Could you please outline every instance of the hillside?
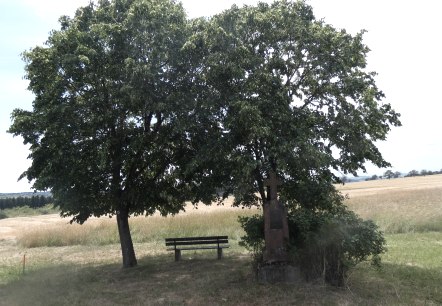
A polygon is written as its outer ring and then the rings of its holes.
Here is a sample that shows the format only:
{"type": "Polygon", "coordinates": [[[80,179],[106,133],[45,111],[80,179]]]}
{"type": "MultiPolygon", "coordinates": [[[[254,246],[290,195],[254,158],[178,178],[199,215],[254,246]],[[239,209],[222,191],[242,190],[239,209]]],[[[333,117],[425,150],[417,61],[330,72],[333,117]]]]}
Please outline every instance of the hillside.
{"type": "Polygon", "coordinates": [[[347,194],[351,198],[359,196],[364,196],[378,194],[393,191],[397,192],[402,191],[409,191],[427,189],[442,188],[442,176],[441,174],[438,175],[409,177],[398,178],[356,182],[336,186],[343,194],[347,194]]]}

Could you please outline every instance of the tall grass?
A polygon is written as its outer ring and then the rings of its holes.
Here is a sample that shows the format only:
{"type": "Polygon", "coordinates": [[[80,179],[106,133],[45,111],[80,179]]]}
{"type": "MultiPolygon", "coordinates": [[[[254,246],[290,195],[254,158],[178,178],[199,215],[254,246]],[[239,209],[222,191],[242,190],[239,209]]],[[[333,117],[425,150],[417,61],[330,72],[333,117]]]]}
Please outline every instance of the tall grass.
{"type": "MultiPolygon", "coordinates": [[[[442,232],[442,185],[441,188],[433,188],[410,190],[393,189],[376,193],[359,194],[351,197],[345,202],[348,207],[363,218],[373,220],[380,226],[381,230],[388,234],[418,232],[442,232]]],[[[212,211],[194,212],[165,217],[157,216],[130,218],[130,224],[133,241],[137,243],[161,243],[167,237],[218,235],[220,234],[227,235],[234,240],[238,240],[244,234],[237,221],[238,215],[250,215],[261,212],[254,210],[245,210],[220,209],[212,211]]],[[[18,240],[21,245],[28,248],[46,246],[93,245],[101,245],[114,244],[119,242],[117,227],[115,219],[92,219],[83,225],[71,224],[57,224],[42,226],[37,229],[25,230],[18,236],[18,240]]]]}
{"type": "MultiPolygon", "coordinates": [[[[165,217],[158,216],[142,217],[136,217],[130,218],[130,225],[132,237],[134,243],[159,243],[163,245],[164,239],[168,237],[198,236],[217,235],[228,235],[231,240],[238,241],[244,233],[237,220],[239,216],[250,215],[258,212],[256,210],[219,210],[212,212],[194,213],[165,217]]],[[[37,229],[24,230],[17,238],[20,245],[27,248],[78,245],[103,245],[119,243],[117,225],[115,219],[93,219],[82,225],[62,223],[42,226],[37,229]]]]}
{"type": "Polygon", "coordinates": [[[63,223],[59,223],[48,225],[43,225],[36,229],[28,229],[21,232],[17,237],[17,239],[21,246],[28,248],[43,247],[54,247],[74,245],[103,245],[116,243],[118,242],[117,229],[109,220],[100,220],[98,221],[83,225],[63,223]]]}
{"type": "MultiPolygon", "coordinates": [[[[368,192],[367,194],[361,193],[351,197],[345,202],[348,207],[363,218],[374,220],[386,234],[390,234],[414,232],[418,233],[435,231],[442,232],[442,186],[438,188],[431,188],[410,190],[392,189],[376,193],[368,192]]],[[[217,209],[212,211],[208,210],[181,214],[167,217],[156,216],[142,217],[134,217],[130,219],[130,224],[133,241],[137,243],[161,243],[167,237],[219,235],[219,234],[228,235],[230,239],[237,240],[244,234],[237,221],[238,215],[250,215],[261,212],[254,210],[247,210],[217,209]]],[[[37,229],[25,230],[18,237],[18,242],[26,248],[48,246],[91,245],[105,245],[119,243],[116,220],[103,218],[105,219],[92,219],[83,225],[61,223],[57,224],[42,226],[37,229]]]]}
{"type": "Polygon", "coordinates": [[[386,192],[381,192],[373,194],[352,196],[346,202],[347,206],[365,219],[371,219],[375,221],[385,233],[431,232],[432,231],[442,232],[442,186],[438,188],[432,188],[409,190],[397,190],[393,189],[386,192]]]}

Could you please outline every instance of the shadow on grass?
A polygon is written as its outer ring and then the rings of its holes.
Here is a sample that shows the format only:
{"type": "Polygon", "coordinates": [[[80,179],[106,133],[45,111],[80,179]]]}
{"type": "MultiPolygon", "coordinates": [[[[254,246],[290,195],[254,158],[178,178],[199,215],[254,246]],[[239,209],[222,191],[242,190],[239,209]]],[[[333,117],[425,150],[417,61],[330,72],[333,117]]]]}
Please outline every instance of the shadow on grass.
{"type": "Polygon", "coordinates": [[[441,271],[429,271],[416,267],[407,267],[396,265],[385,265],[383,271],[374,271],[363,265],[352,274],[348,288],[338,289],[318,284],[305,283],[293,284],[259,285],[255,280],[251,269],[249,257],[229,254],[221,260],[215,260],[213,254],[188,254],[179,262],[174,262],[173,255],[150,256],[139,259],[139,266],[129,269],[122,269],[120,264],[56,266],[48,267],[26,274],[19,280],[0,287],[0,305],[188,305],[265,305],[269,304],[286,305],[307,305],[404,304],[437,304],[442,302],[441,292],[435,287],[442,283],[441,271]]]}

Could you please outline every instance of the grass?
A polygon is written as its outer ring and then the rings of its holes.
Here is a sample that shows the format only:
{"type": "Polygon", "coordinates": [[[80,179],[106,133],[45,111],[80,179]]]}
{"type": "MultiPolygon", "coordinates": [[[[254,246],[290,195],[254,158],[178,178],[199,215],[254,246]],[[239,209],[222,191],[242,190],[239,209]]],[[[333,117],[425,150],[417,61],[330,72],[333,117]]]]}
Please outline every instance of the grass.
{"type": "Polygon", "coordinates": [[[349,208],[353,210],[365,219],[371,219],[375,221],[385,233],[395,233],[424,232],[435,231],[442,232],[442,175],[437,175],[429,177],[406,178],[391,180],[374,181],[359,183],[347,184],[341,192],[348,193],[350,197],[346,203],[349,208]]]}
{"type": "Polygon", "coordinates": [[[341,290],[336,290],[320,285],[311,284],[266,286],[257,284],[253,279],[247,258],[229,257],[221,261],[210,258],[203,258],[188,260],[176,263],[170,256],[161,255],[152,257],[143,257],[138,267],[128,270],[120,270],[118,266],[114,264],[95,266],[61,266],[47,268],[25,276],[20,287],[15,284],[10,284],[2,288],[9,292],[8,296],[2,300],[5,305],[49,305],[39,301],[44,301],[50,305],[176,305],[245,305],[256,304],[263,305],[288,301],[300,303],[315,302],[315,304],[329,304],[330,295],[335,302],[345,298],[346,292],[341,290]],[[82,290],[84,283],[88,284],[87,290],[82,290]],[[41,287],[48,288],[42,291],[41,287]],[[50,300],[44,298],[50,296],[50,300]]]}
{"type": "MultiPolygon", "coordinates": [[[[231,212],[233,210],[219,210],[209,213],[195,213],[164,218],[160,216],[147,217],[135,217],[130,219],[130,223],[132,238],[135,243],[163,243],[165,237],[196,236],[219,235],[219,234],[228,235],[231,241],[238,241],[244,233],[237,223],[238,216],[251,215],[259,212],[255,209],[248,209],[231,212]]],[[[82,225],[75,224],[61,223],[40,226],[38,229],[32,228],[21,232],[18,236],[18,241],[20,245],[27,248],[44,247],[54,247],[76,245],[100,245],[115,244],[119,243],[116,221],[114,217],[113,219],[94,219],[82,225]]]]}
{"type": "MultiPolygon", "coordinates": [[[[81,251],[79,246],[70,247],[64,250],[57,250],[57,256],[67,256],[62,260],[45,266],[41,265],[14,280],[0,287],[0,292],[6,293],[0,301],[0,305],[150,305],[264,305],[271,304],[284,305],[289,304],[304,305],[437,305],[442,303],[442,294],[440,287],[442,280],[442,269],[440,257],[429,258],[423,252],[419,252],[414,256],[415,264],[407,265],[409,258],[404,254],[408,247],[402,244],[417,234],[409,234],[413,236],[390,235],[386,237],[393,254],[386,256],[382,271],[375,270],[367,264],[359,265],[350,276],[347,288],[341,289],[333,288],[320,283],[309,283],[262,285],[255,282],[250,266],[249,257],[241,252],[228,250],[224,259],[219,262],[213,252],[202,253],[186,252],[182,262],[173,262],[173,255],[162,251],[154,251],[144,244],[136,246],[139,251],[139,266],[133,269],[122,270],[119,263],[110,261],[111,255],[107,255],[96,262],[83,261],[76,257],[81,251]],[[402,257],[396,260],[396,253],[403,253],[402,257]],[[67,257],[72,251],[73,257],[67,257]]],[[[118,246],[113,246],[85,247],[82,258],[99,253],[117,252],[118,246]]],[[[427,234],[419,234],[420,239],[413,248],[418,249],[428,247],[428,241],[434,239],[427,234]]],[[[440,253],[441,249],[433,246],[432,251],[440,253]]]]}
{"type": "Polygon", "coordinates": [[[0,219],[13,218],[15,217],[44,215],[51,214],[59,213],[58,209],[54,208],[52,204],[47,204],[47,205],[37,208],[30,208],[29,206],[25,206],[13,208],[5,209],[0,209],[0,219]]]}
{"type": "Polygon", "coordinates": [[[442,305],[442,229],[438,224],[441,214],[442,175],[411,180],[403,179],[348,184],[342,187],[350,196],[347,205],[363,217],[374,219],[386,233],[388,251],[383,256],[383,266],[381,270],[374,269],[367,263],[360,264],[350,273],[346,288],[337,289],[318,283],[308,283],[261,285],[254,281],[249,254],[237,244],[243,233],[236,220],[238,215],[255,214],[254,210],[213,209],[201,210],[167,218],[157,216],[131,218],[131,225],[139,266],[132,269],[121,269],[121,256],[114,219],[93,219],[82,226],[63,223],[48,225],[24,232],[18,239],[20,243],[9,240],[0,240],[0,305],[227,305],[264,305],[268,304],[287,305],[442,305]],[[163,242],[165,237],[188,235],[208,235],[213,234],[228,234],[231,241],[231,248],[226,250],[224,259],[218,262],[215,251],[183,252],[183,261],[175,263],[172,252],[167,252],[163,242]],[[23,257],[26,253],[26,274],[22,273],[23,257]]]}

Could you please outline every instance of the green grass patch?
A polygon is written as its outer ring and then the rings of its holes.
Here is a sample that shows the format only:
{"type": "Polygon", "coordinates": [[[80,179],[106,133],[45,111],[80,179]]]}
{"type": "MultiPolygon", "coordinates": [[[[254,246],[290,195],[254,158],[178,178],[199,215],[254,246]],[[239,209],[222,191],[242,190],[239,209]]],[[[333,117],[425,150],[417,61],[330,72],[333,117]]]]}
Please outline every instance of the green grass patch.
{"type": "Polygon", "coordinates": [[[383,264],[380,270],[367,269],[368,264],[363,264],[359,266],[351,273],[348,286],[353,293],[357,292],[363,301],[374,301],[366,304],[387,305],[442,305],[442,292],[441,288],[442,280],[442,233],[438,232],[423,233],[391,234],[386,236],[388,247],[388,251],[383,257],[383,264]]]}
{"type": "Polygon", "coordinates": [[[28,216],[33,216],[59,213],[61,211],[58,209],[54,208],[53,204],[47,204],[47,205],[37,208],[30,208],[29,206],[25,206],[7,209],[1,209],[0,212],[0,219],[28,216]]]}
{"type": "MultiPolygon", "coordinates": [[[[411,233],[407,235],[387,235],[389,250],[385,255],[383,269],[377,270],[367,264],[362,264],[352,271],[346,288],[338,289],[319,283],[307,283],[263,285],[257,283],[251,270],[250,257],[239,250],[226,250],[224,260],[218,261],[214,252],[183,252],[183,261],[174,263],[172,252],[165,252],[165,247],[150,243],[137,244],[136,249],[140,250],[139,266],[132,269],[122,269],[118,258],[112,263],[102,258],[103,262],[68,263],[66,259],[60,261],[40,263],[25,274],[0,286],[3,297],[0,301],[0,305],[176,305],[266,305],[270,304],[285,305],[436,305],[442,304],[442,292],[439,287],[442,282],[442,252],[440,243],[441,233],[431,233],[423,234],[411,233]],[[420,248],[425,248],[433,255],[428,255],[420,248]],[[410,240],[416,241],[415,246],[411,246],[410,240]],[[407,265],[412,259],[414,265],[407,265]],[[152,252],[146,255],[143,251],[152,252]]],[[[107,254],[118,250],[118,245],[91,247],[77,246],[66,248],[65,254],[77,254],[83,247],[85,258],[89,252],[102,252],[107,254]]]]}
{"type": "Polygon", "coordinates": [[[442,216],[429,217],[425,219],[413,218],[412,217],[400,219],[389,216],[377,216],[373,218],[373,219],[378,226],[387,234],[399,234],[414,233],[437,232],[442,232],[442,216]]]}
{"type": "Polygon", "coordinates": [[[23,267],[22,260],[18,259],[17,259],[5,264],[3,261],[0,267],[0,284],[12,283],[13,282],[18,280],[22,277],[23,273],[23,267]]]}
{"type": "Polygon", "coordinates": [[[442,271],[442,232],[427,232],[425,233],[410,233],[391,235],[386,235],[388,252],[383,257],[383,261],[387,263],[398,264],[408,267],[415,267],[427,269],[438,269],[442,271]]]}

